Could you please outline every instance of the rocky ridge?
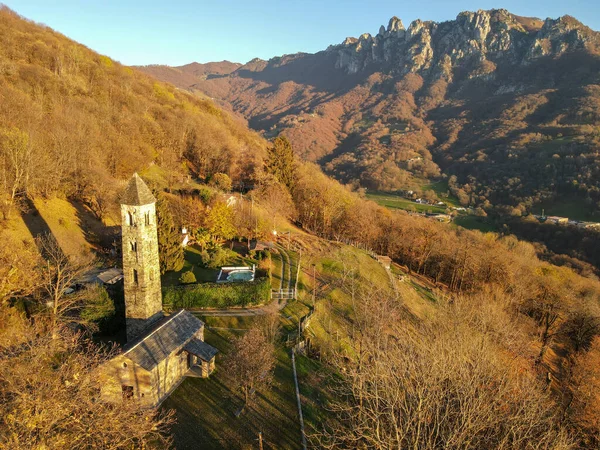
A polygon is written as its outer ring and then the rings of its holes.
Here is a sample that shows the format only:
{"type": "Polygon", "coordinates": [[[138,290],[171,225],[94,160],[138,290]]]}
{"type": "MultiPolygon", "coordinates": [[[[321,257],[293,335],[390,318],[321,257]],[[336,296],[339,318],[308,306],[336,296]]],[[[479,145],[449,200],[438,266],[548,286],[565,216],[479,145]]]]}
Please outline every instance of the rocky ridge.
{"type": "Polygon", "coordinates": [[[570,51],[583,50],[596,51],[600,46],[599,33],[595,32],[569,16],[544,21],[516,16],[503,9],[460,13],[455,20],[439,23],[428,21],[414,20],[406,30],[400,18],[392,17],[386,28],[382,26],[377,35],[363,34],[358,38],[347,38],[342,44],[331,46],[326,50],[336,55],[335,67],[351,74],[357,73],[374,64],[398,70],[401,74],[412,72],[419,73],[429,73],[451,79],[451,67],[466,63],[482,65],[486,61],[526,65],[538,58],[549,55],[558,56],[570,51]]]}

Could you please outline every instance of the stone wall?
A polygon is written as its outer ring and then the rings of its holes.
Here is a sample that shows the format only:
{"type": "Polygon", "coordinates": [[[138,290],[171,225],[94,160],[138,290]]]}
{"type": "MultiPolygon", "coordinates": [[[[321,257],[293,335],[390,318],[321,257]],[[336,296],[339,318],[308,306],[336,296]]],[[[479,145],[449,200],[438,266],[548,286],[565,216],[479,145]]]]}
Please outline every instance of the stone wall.
{"type": "Polygon", "coordinates": [[[137,365],[121,354],[109,361],[100,367],[101,394],[103,399],[110,402],[117,403],[123,401],[123,386],[129,386],[133,387],[133,398],[145,406],[150,407],[159,402],[153,387],[153,378],[150,372],[137,365]]]}

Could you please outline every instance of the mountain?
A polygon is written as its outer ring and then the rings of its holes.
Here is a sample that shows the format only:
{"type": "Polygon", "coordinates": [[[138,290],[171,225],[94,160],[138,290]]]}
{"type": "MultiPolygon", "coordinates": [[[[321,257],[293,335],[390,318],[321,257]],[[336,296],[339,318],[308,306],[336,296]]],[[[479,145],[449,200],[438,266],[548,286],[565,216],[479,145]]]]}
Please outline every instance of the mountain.
{"type": "Polygon", "coordinates": [[[450,188],[464,204],[479,205],[491,210],[494,206],[510,206],[510,213],[521,214],[540,202],[569,198],[588,209],[599,210],[600,186],[598,155],[600,116],[600,35],[570,16],[544,20],[517,16],[502,9],[460,13],[455,20],[440,23],[416,20],[406,28],[396,16],[374,36],[367,33],[315,54],[298,53],[265,60],[256,59],[227,73],[208,73],[203,68],[197,77],[191,65],[170,69],[157,65],[140,69],[181,87],[206,95],[246,117],[251,127],[270,137],[286,133],[301,158],[317,162],[330,174],[344,182],[382,190],[420,187],[426,180],[448,175],[450,188]],[[169,79],[161,73],[171,70],[169,79]]]}

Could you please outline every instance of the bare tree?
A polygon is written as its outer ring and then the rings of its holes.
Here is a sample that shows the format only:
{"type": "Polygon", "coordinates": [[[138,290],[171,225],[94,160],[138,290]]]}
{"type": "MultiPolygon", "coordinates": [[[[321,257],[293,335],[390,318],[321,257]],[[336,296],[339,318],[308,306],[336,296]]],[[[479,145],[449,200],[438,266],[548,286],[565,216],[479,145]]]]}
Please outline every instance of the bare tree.
{"type": "Polygon", "coordinates": [[[0,130],[0,181],[2,184],[2,212],[5,219],[7,219],[14,205],[16,197],[26,191],[31,163],[31,150],[29,142],[29,136],[25,133],[16,128],[0,130]]]}
{"type": "Polygon", "coordinates": [[[62,250],[56,239],[51,234],[46,234],[37,238],[37,243],[45,263],[41,269],[41,288],[50,311],[52,333],[56,336],[61,322],[67,319],[71,321],[78,319],[73,312],[81,306],[81,297],[74,293],[70,293],[69,289],[92,265],[88,262],[75,260],[66,255],[62,250]]]}
{"type": "Polygon", "coordinates": [[[311,437],[322,448],[435,449],[478,449],[487,448],[504,449],[525,448],[570,449],[572,445],[565,431],[558,426],[553,404],[542,386],[532,378],[518,375],[518,365],[499,353],[494,337],[478,331],[466,322],[460,310],[450,309],[426,325],[420,324],[413,326],[406,321],[398,321],[397,303],[389,297],[361,296],[361,317],[354,322],[362,337],[353,352],[340,353],[331,360],[340,375],[331,380],[333,399],[330,408],[335,418],[311,437]]]}
{"type": "Polygon", "coordinates": [[[37,317],[33,324],[21,320],[21,325],[25,332],[0,341],[0,448],[16,450],[36,448],[61,449],[87,449],[92,448],[113,449],[147,448],[149,444],[168,447],[171,440],[166,433],[172,420],[172,414],[143,409],[134,401],[125,401],[117,406],[100,401],[100,384],[98,367],[112,356],[80,336],[63,329],[57,337],[47,332],[43,318],[37,317]]]}
{"type": "Polygon", "coordinates": [[[253,394],[256,390],[268,386],[272,380],[272,374],[275,364],[274,345],[268,341],[264,334],[258,329],[251,329],[245,334],[234,341],[232,350],[224,364],[231,378],[233,387],[241,390],[244,397],[245,405],[249,404],[253,394]]]}

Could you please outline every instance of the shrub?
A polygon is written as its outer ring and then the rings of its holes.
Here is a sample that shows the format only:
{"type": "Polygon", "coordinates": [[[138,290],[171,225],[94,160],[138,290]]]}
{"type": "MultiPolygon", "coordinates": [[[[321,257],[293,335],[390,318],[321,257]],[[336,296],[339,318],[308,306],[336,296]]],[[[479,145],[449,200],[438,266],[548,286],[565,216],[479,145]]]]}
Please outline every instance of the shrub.
{"type": "Polygon", "coordinates": [[[231,179],[227,174],[223,173],[215,173],[211,178],[209,184],[212,186],[225,192],[231,191],[232,187],[232,183],[231,179]]]}
{"type": "Polygon", "coordinates": [[[196,283],[197,281],[192,269],[181,274],[179,280],[181,284],[189,284],[196,283]]]}
{"type": "Polygon", "coordinates": [[[165,307],[169,309],[190,308],[201,308],[214,307],[218,308],[233,307],[242,307],[262,304],[269,301],[271,286],[268,278],[261,278],[251,282],[229,283],[204,283],[180,286],[171,286],[163,288],[163,303],[165,307]]]}

